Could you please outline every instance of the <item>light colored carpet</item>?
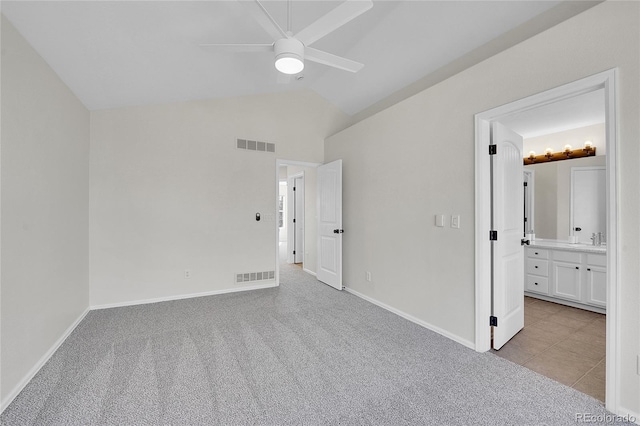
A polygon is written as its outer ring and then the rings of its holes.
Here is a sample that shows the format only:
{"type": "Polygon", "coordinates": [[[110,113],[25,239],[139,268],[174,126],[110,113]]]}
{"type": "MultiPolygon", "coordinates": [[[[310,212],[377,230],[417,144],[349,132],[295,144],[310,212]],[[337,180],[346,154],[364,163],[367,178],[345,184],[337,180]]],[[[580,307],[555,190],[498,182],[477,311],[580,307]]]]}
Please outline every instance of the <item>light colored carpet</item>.
{"type": "Polygon", "coordinates": [[[416,325],[345,292],[333,290],[301,270],[281,265],[281,286],[277,288],[90,312],[57,352],[0,417],[1,425],[156,425],[163,424],[188,425],[466,425],[481,424],[576,425],[576,413],[608,414],[597,400],[494,355],[477,353],[437,334],[416,325]]]}

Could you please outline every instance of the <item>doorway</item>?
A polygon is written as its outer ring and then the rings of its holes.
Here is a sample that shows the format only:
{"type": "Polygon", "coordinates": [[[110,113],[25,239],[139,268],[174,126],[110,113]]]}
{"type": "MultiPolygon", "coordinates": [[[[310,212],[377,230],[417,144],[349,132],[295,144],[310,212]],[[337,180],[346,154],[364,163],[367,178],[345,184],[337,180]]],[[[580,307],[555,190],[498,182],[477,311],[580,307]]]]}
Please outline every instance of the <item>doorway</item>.
{"type": "Polygon", "coordinates": [[[549,105],[602,89],[605,98],[607,187],[606,206],[608,220],[607,229],[608,240],[606,258],[607,275],[606,280],[607,308],[606,331],[606,408],[615,412],[618,405],[618,382],[617,369],[619,352],[616,330],[618,330],[616,297],[619,292],[619,284],[616,266],[616,260],[618,251],[617,226],[617,171],[615,167],[617,147],[615,106],[615,70],[610,70],[482,113],[476,114],[476,301],[476,350],[483,352],[491,349],[491,332],[490,321],[493,298],[492,292],[491,243],[488,237],[491,229],[491,213],[493,202],[488,190],[491,180],[490,168],[487,156],[491,142],[491,125],[509,116],[543,106],[549,105]]]}
{"type": "Polygon", "coordinates": [[[309,219],[316,217],[316,169],[321,164],[289,160],[276,160],[276,218],[275,242],[276,252],[276,284],[279,283],[281,265],[294,265],[315,276],[317,249],[317,234],[315,221],[309,219]],[[292,255],[295,250],[296,256],[292,255]]]}

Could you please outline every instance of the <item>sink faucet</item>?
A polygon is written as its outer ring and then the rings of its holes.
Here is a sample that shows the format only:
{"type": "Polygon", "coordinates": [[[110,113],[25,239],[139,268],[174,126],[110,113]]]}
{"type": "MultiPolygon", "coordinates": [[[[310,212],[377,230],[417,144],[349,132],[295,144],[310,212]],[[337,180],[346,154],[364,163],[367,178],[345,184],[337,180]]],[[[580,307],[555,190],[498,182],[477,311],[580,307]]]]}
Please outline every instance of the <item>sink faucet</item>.
{"type": "Polygon", "coordinates": [[[590,237],[594,246],[598,246],[602,245],[605,241],[605,237],[603,233],[601,232],[596,233],[592,233],[592,237],[590,237]]]}

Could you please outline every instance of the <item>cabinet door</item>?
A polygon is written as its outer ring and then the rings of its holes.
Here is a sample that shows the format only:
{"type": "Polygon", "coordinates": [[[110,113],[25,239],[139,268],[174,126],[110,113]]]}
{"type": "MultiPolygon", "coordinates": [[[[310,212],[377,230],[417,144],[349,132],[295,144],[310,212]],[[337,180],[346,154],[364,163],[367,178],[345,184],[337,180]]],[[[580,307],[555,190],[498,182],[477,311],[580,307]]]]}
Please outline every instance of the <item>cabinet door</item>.
{"type": "Polygon", "coordinates": [[[588,266],[586,272],[586,279],[587,283],[586,290],[587,293],[585,303],[602,307],[606,307],[606,268],[594,266],[588,266]]]}
{"type": "Polygon", "coordinates": [[[543,260],[528,258],[526,266],[527,267],[526,272],[529,274],[537,275],[546,277],[548,274],[548,260],[543,260]]]}
{"type": "Polygon", "coordinates": [[[527,275],[526,280],[526,289],[527,291],[539,293],[547,295],[549,294],[548,283],[548,279],[549,278],[535,275],[527,275]]]}
{"type": "Polygon", "coordinates": [[[558,262],[553,262],[552,295],[554,296],[579,302],[581,298],[581,282],[580,265],[578,264],[558,262]]]}

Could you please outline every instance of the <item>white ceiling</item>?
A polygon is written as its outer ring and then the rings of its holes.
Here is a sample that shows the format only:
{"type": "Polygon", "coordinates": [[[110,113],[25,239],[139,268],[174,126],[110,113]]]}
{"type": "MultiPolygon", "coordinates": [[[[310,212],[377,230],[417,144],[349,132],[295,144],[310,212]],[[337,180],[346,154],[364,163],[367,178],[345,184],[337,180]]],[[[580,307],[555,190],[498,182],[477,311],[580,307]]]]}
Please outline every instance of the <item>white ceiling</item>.
{"type": "MultiPolygon", "coordinates": [[[[246,12],[243,6],[235,1],[2,1],[2,12],[90,110],[196,99],[239,96],[304,88],[311,89],[350,115],[355,114],[561,3],[557,1],[375,1],[372,9],[314,44],[317,48],[364,63],[365,67],[356,75],[307,61],[303,79],[281,83],[270,53],[213,53],[198,47],[203,43],[271,43],[269,36],[246,12]]],[[[294,34],[340,3],[336,1],[295,1],[292,5],[292,30],[294,34]]],[[[282,26],[286,27],[286,1],[266,1],[265,6],[282,26]]]]}
{"type": "Polygon", "coordinates": [[[588,126],[605,122],[605,103],[604,88],[595,91],[556,102],[520,113],[500,120],[500,122],[526,139],[588,126]]]}

